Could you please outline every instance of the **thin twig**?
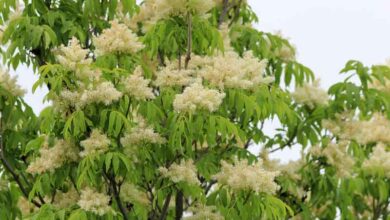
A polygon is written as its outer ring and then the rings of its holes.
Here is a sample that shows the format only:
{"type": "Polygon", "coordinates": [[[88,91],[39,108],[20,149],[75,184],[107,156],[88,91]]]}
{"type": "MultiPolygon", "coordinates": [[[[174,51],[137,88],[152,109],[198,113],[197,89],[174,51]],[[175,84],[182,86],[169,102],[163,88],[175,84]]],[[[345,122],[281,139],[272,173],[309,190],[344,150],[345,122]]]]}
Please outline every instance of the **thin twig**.
{"type": "Polygon", "coordinates": [[[191,13],[188,13],[187,18],[188,27],[187,30],[187,51],[185,61],[185,69],[189,68],[188,67],[189,61],[191,60],[192,46],[192,17],[191,13]]]}
{"type": "Polygon", "coordinates": [[[124,220],[128,220],[129,219],[128,217],[126,208],[124,207],[120,197],[119,194],[119,190],[118,190],[116,182],[113,176],[109,176],[108,173],[107,175],[103,169],[103,175],[109,182],[110,187],[115,200],[117,204],[119,209],[122,214],[124,220]]]}
{"type": "Polygon", "coordinates": [[[223,0],[222,12],[221,13],[218,20],[218,29],[224,21],[228,10],[228,0],[223,0]]]}

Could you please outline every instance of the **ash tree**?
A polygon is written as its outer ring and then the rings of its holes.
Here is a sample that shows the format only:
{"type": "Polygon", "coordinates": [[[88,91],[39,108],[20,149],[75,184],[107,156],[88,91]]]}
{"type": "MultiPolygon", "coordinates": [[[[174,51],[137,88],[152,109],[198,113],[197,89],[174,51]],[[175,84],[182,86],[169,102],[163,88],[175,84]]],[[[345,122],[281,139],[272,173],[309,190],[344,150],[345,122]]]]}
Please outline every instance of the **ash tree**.
{"type": "Polygon", "coordinates": [[[34,0],[28,1],[0,0],[1,52],[4,64],[0,74],[0,219],[157,219],[206,219],[389,219],[390,167],[390,64],[367,66],[358,61],[349,61],[341,72],[346,79],[324,91],[311,70],[296,59],[294,46],[283,36],[257,30],[251,25],[259,20],[245,0],[146,0],[141,3],[131,0],[34,0]],[[28,64],[40,78],[37,82],[31,82],[32,90],[42,87],[49,88],[44,100],[50,104],[36,116],[23,98],[24,92],[6,70],[28,64]],[[283,164],[269,156],[274,153],[294,146],[301,150],[301,160],[283,164]]]}

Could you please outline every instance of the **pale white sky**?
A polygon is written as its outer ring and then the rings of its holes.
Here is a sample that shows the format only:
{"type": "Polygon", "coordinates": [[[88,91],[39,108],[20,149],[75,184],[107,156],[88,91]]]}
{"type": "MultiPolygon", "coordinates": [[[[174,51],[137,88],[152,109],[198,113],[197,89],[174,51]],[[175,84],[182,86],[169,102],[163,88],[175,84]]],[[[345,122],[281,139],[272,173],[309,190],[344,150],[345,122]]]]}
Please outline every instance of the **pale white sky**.
{"type": "MultiPolygon", "coordinates": [[[[321,80],[323,87],[327,88],[332,84],[343,79],[338,73],[349,59],[357,59],[368,65],[382,63],[390,56],[390,0],[292,0],[247,0],[261,20],[255,27],[265,31],[273,32],[280,31],[298,48],[298,60],[312,69],[321,80]]],[[[17,72],[20,84],[30,92],[26,95],[25,99],[33,108],[36,113],[40,112],[45,105],[41,103],[46,90],[39,89],[35,94],[31,94],[31,86],[37,79],[28,68],[22,67],[17,72]]],[[[285,152],[279,155],[284,160],[298,158],[298,150],[285,152]]]]}

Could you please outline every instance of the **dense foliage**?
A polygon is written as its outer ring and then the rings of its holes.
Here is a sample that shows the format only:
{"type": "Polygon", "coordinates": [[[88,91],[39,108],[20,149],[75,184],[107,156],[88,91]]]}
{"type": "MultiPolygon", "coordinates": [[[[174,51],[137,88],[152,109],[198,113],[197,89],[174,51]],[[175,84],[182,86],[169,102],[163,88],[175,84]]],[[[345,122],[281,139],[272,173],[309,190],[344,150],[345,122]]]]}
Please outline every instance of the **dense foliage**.
{"type": "Polygon", "coordinates": [[[138,3],[134,0],[113,1],[99,0],[0,0],[2,56],[5,66],[14,69],[23,64],[32,66],[40,79],[32,86],[33,90],[41,86],[49,88],[45,98],[51,104],[37,116],[23,100],[23,91],[5,69],[0,72],[0,219],[258,219],[389,219],[390,206],[390,65],[365,66],[357,61],[349,61],[341,72],[347,76],[345,80],[330,87],[328,91],[322,90],[312,71],[296,60],[294,47],[282,36],[256,30],[250,25],[259,20],[245,0],[148,0],[138,3]],[[269,158],[269,154],[294,146],[302,149],[302,159],[283,165],[269,158]],[[276,127],[272,133],[265,133],[264,125],[276,127]],[[254,153],[256,146],[261,148],[261,153],[254,153]]]}

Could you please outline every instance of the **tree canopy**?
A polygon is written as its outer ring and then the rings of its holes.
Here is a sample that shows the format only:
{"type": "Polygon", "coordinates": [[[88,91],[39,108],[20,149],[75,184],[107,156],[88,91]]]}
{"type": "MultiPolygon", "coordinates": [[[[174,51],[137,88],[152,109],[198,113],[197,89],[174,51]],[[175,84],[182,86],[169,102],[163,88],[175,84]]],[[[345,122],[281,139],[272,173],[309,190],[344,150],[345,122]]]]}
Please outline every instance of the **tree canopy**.
{"type": "Polygon", "coordinates": [[[0,219],[78,219],[177,219],[200,220],[240,219],[390,219],[390,64],[367,66],[356,60],[348,61],[340,73],[345,75],[345,80],[323,90],[311,69],[297,60],[295,47],[282,35],[257,30],[252,25],[259,20],[245,0],[111,0],[0,0],[1,50],[4,66],[0,73],[0,219]],[[23,98],[24,92],[6,70],[22,65],[29,65],[39,76],[39,80],[31,84],[32,89],[48,87],[45,100],[51,104],[37,116],[23,98]],[[273,153],[293,146],[301,149],[301,159],[284,164],[268,156],[273,153]],[[272,133],[265,132],[264,126],[277,126],[272,133]],[[249,149],[260,147],[260,154],[249,149]]]}

